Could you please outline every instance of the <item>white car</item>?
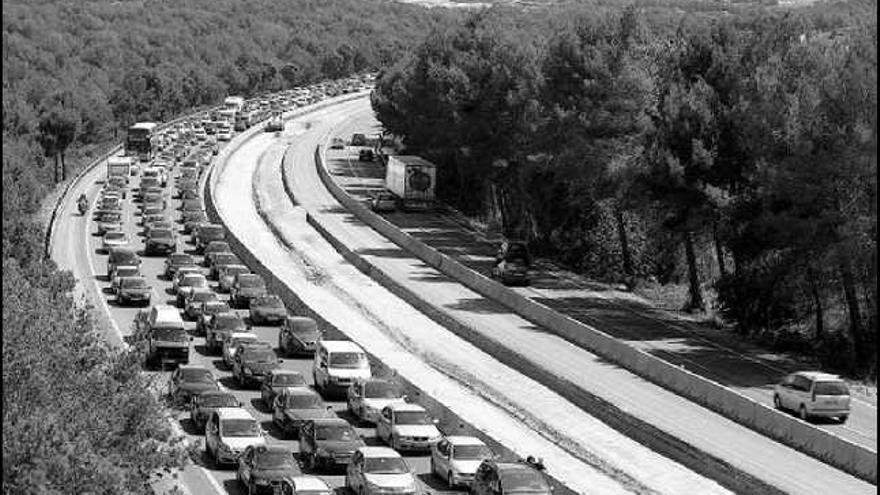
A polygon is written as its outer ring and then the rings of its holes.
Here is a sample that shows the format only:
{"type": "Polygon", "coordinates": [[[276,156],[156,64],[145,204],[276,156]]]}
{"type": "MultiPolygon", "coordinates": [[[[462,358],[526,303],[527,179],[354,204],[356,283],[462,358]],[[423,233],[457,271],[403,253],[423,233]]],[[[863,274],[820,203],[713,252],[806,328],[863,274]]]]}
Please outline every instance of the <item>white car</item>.
{"type": "Polygon", "coordinates": [[[776,385],[774,392],[774,405],[777,409],[794,411],[805,421],[814,417],[837,418],[840,423],[844,423],[848,418],[850,411],[850,393],[846,384],[839,376],[815,371],[805,371],[790,374],[784,378],[782,382],[776,385]]]}
{"type": "Polygon", "coordinates": [[[445,480],[450,487],[462,486],[469,487],[473,480],[477,469],[484,459],[494,458],[494,454],[485,443],[475,437],[467,436],[449,436],[432,445],[430,465],[432,474],[445,480]]]}
{"type": "Polygon", "coordinates": [[[107,231],[102,238],[102,248],[104,252],[109,252],[111,247],[119,247],[128,245],[129,239],[125,233],[120,231],[107,231]]]}
{"type": "Polygon", "coordinates": [[[391,493],[402,495],[415,495],[421,493],[418,483],[410,468],[400,454],[386,447],[361,447],[354,453],[346,471],[345,486],[357,495],[375,495],[391,493]]]}
{"type": "Polygon", "coordinates": [[[233,332],[229,337],[224,340],[223,345],[222,352],[224,363],[231,369],[233,365],[233,361],[236,350],[240,344],[255,343],[259,341],[259,339],[257,335],[251,332],[233,332]]]}
{"type": "Polygon", "coordinates": [[[282,483],[281,488],[281,495],[333,495],[333,488],[320,478],[313,476],[296,476],[282,483]]]}
{"type": "Polygon", "coordinates": [[[238,458],[249,445],[266,445],[265,434],[259,423],[245,408],[218,408],[213,412],[206,425],[205,434],[205,442],[207,454],[219,464],[230,464],[237,463],[238,458]]]}
{"type": "Polygon", "coordinates": [[[382,409],[389,405],[406,403],[406,396],[398,385],[390,380],[378,378],[373,378],[365,380],[358,380],[351,385],[347,392],[347,407],[350,412],[361,420],[372,423],[377,423],[382,409]]]}
{"type": "Polygon", "coordinates": [[[426,451],[430,449],[432,444],[440,440],[442,435],[436,425],[437,420],[430,417],[424,408],[416,404],[403,403],[405,404],[393,404],[383,408],[376,425],[376,435],[395,450],[426,451]]]}

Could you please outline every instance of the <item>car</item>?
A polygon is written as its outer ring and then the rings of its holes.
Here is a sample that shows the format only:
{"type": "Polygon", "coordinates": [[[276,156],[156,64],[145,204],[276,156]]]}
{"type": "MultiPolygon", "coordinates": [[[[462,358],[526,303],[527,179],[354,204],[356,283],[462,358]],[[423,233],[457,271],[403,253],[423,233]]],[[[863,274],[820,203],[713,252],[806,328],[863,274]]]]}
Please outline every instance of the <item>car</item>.
{"type": "Polygon", "coordinates": [[[201,199],[185,199],[181,201],[180,211],[204,211],[204,206],[202,203],[201,199]]]}
{"type": "Polygon", "coordinates": [[[214,314],[231,311],[231,309],[226,301],[216,300],[211,301],[206,301],[202,303],[200,314],[196,321],[196,334],[203,336],[206,334],[205,326],[208,321],[214,314]]]}
{"type": "Polygon", "coordinates": [[[278,295],[270,294],[265,294],[251,299],[249,304],[250,320],[253,325],[271,325],[280,324],[286,320],[287,315],[287,311],[282,300],[278,295]]]}
{"type": "Polygon", "coordinates": [[[110,276],[111,282],[111,291],[113,294],[117,294],[122,279],[126,277],[138,277],[142,275],[138,266],[119,266],[114,269],[110,276]]]}
{"type": "Polygon", "coordinates": [[[209,390],[192,396],[189,405],[190,415],[190,419],[195,428],[198,432],[203,434],[205,429],[205,424],[210,416],[217,408],[226,407],[243,407],[242,403],[230,392],[217,390],[213,391],[209,390]]]}
{"type": "Polygon", "coordinates": [[[353,493],[360,495],[377,495],[391,493],[409,495],[415,495],[420,493],[418,482],[410,467],[398,452],[386,447],[368,446],[357,449],[346,469],[345,486],[353,493]]]}
{"type": "Polygon", "coordinates": [[[365,146],[367,143],[366,135],[362,133],[354,133],[351,140],[351,146],[365,146]]]}
{"type": "Polygon", "coordinates": [[[346,394],[347,409],[359,420],[371,423],[377,423],[382,410],[392,404],[405,404],[407,398],[402,388],[392,380],[374,377],[369,379],[356,381],[351,384],[346,394]]]}
{"type": "Polygon", "coordinates": [[[280,481],[280,495],[333,495],[334,490],[327,482],[316,476],[296,476],[289,479],[280,481]]]}
{"type": "Polygon", "coordinates": [[[331,407],[326,404],[316,392],[307,388],[293,388],[276,395],[272,403],[273,422],[284,434],[294,438],[298,436],[300,427],[304,421],[311,420],[336,417],[331,407]]]}
{"type": "Polygon", "coordinates": [[[313,380],[316,389],[324,396],[332,395],[337,392],[345,393],[353,381],[372,378],[372,372],[368,358],[364,350],[354,342],[338,340],[322,340],[317,342],[313,363],[313,380]]]}
{"type": "Polygon", "coordinates": [[[127,247],[114,247],[109,250],[109,255],[107,263],[107,277],[110,281],[113,279],[114,271],[117,267],[126,266],[138,268],[142,261],[133,248],[125,246],[127,247]]]}
{"type": "Polygon", "coordinates": [[[192,255],[183,253],[172,253],[165,259],[164,266],[164,275],[167,280],[172,280],[180,268],[185,266],[190,267],[196,267],[195,259],[192,255]]]}
{"type": "Polygon", "coordinates": [[[176,250],[176,239],[171,229],[154,228],[149,230],[145,240],[145,255],[162,254],[166,255],[172,253],[176,250]]]}
{"type": "MultiPolygon", "coordinates": [[[[231,253],[231,249],[228,243],[224,241],[210,241],[200,252],[205,256],[205,260],[209,259],[209,255],[213,253],[227,252],[231,253]]],[[[200,229],[201,230],[205,229],[203,225],[200,229]]]]}
{"type": "Polygon", "coordinates": [[[331,140],[330,149],[343,149],[345,148],[345,144],[344,140],[338,137],[336,137],[331,140]]]}
{"type": "Polygon", "coordinates": [[[780,383],[775,386],[773,399],[775,407],[780,410],[788,410],[796,412],[801,419],[805,421],[818,417],[827,418],[836,418],[841,424],[846,422],[850,414],[851,396],[847,385],[839,376],[815,371],[802,371],[788,374],[780,383]]]}
{"type": "Polygon", "coordinates": [[[187,189],[179,191],[178,197],[183,200],[187,200],[200,199],[202,194],[197,190],[187,189]]]}
{"type": "Polygon", "coordinates": [[[128,276],[119,278],[116,290],[116,301],[118,305],[128,305],[133,303],[137,303],[143,305],[149,305],[151,301],[152,287],[149,286],[145,278],[141,276],[128,276]]]}
{"type": "Polygon", "coordinates": [[[165,229],[172,230],[174,227],[173,223],[167,220],[164,216],[161,220],[157,220],[145,221],[144,235],[148,236],[151,231],[158,229],[165,229]]]}
{"type": "Polygon", "coordinates": [[[209,288],[208,282],[204,275],[200,273],[195,273],[178,270],[178,274],[174,281],[174,290],[176,293],[175,303],[178,308],[184,309],[186,300],[190,293],[195,290],[209,288]]]}
{"type": "Polygon", "coordinates": [[[176,402],[181,402],[188,403],[193,395],[198,395],[207,391],[216,391],[220,390],[219,384],[213,374],[206,367],[198,365],[180,365],[172,373],[169,379],[168,392],[169,398],[176,402]]]}
{"type": "Polygon", "coordinates": [[[279,369],[279,370],[270,371],[266,376],[261,386],[261,399],[267,408],[271,408],[275,397],[280,393],[295,388],[308,388],[308,384],[302,374],[296,371],[279,369]]]}
{"type": "Polygon", "coordinates": [[[184,212],[181,216],[181,221],[183,224],[183,234],[190,234],[200,225],[207,223],[208,219],[206,213],[203,211],[197,211],[195,212],[184,212]]]}
{"type": "Polygon", "coordinates": [[[219,267],[231,265],[241,265],[242,263],[238,256],[230,252],[214,252],[205,256],[206,264],[209,269],[208,277],[212,279],[217,279],[218,275],[219,267]]]}
{"type": "Polygon", "coordinates": [[[383,408],[376,423],[376,435],[382,440],[397,451],[428,451],[433,443],[439,441],[442,435],[437,426],[437,420],[430,417],[425,409],[421,405],[406,403],[393,403],[383,408]]]}
{"type": "Polygon", "coordinates": [[[222,293],[229,293],[235,280],[235,276],[242,273],[251,273],[247,266],[240,264],[235,265],[225,265],[218,268],[217,278],[219,283],[218,286],[218,291],[222,293]]]}
{"type": "MultiPolygon", "coordinates": [[[[249,331],[245,332],[234,332],[225,336],[222,345],[222,351],[223,361],[229,369],[232,369],[234,356],[237,351],[239,346],[243,344],[256,344],[261,343],[258,336],[252,332],[249,331]]],[[[267,347],[271,348],[268,343],[264,343],[267,347]]]]}
{"type": "Polygon", "coordinates": [[[526,242],[518,239],[504,239],[501,244],[496,255],[496,264],[500,263],[503,261],[512,261],[517,260],[527,267],[531,267],[531,257],[526,242]]]}
{"type": "Polygon", "coordinates": [[[302,355],[310,355],[314,353],[317,345],[317,341],[321,338],[321,333],[318,328],[316,323],[312,318],[297,316],[287,316],[284,320],[279,331],[278,344],[279,352],[283,355],[287,356],[302,355]]]}
{"type": "Polygon", "coordinates": [[[209,289],[197,289],[190,292],[185,299],[184,304],[184,318],[188,319],[192,321],[197,321],[200,316],[203,303],[211,301],[218,301],[219,297],[217,294],[209,289]]]}
{"type": "Polygon", "coordinates": [[[276,354],[270,345],[255,345],[241,344],[237,349],[233,357],[233,377],[237,382],[241,388],[249,388],[261,384],[268,372],[277,369],[282,361],[276,354]]]}
{"type": "Polygon", "coordinates": [[[503,260],[492,267],[491,272],[492,277],[499,280],[503,285],[512,285],[527,286],[530,282],[527,266],[518,260],[503,260]]]}
{"type": "Polygon", "coordinates": [[[302,474],[300,469],[293,456],[292,450],[280,445],[256,445],[247,447],[238,460],[237,479],[249,495],[256,495],[261,493],[276,494],[274,486],[278,486],[284,480],[302,474]]]}
{"type": "Polygon", "coordinates": [[[380,212],[392,212],[396,210],[398,202],[396,196],[389,192],[380,192],[373,197],[370,201],[370,206],[373,211],[380,212]]]}
{"type": "Polygon", "coordinates": [[[168,220],[164,213],[159,212],[157,213],[153,213],[142,216],[141,224],[145,226],[145,227],[158,222],[164,222],[168,220]]]}
{"type": "Polygon", "coordinates": [[[124,232],[118,231],[109,231],[104,233],[102,240],[102,252],[109,253],[110,248],[117,247],[127,246],[129,242],[129,238],[124,232]]]}
{"type": "Polygon", "coordinates": [[[120,212],[121,214],[122,208],[122,202],[121,198],[114,196],[103,196],[100,201],[98,205],[98,211],[120,212]]]}
{"type": "Polygon", "coordinates": [[[485,459],[477,469],[470,491],[474,495],[498,495],[527,493],[531,495],[552,495],[552,488],[541,471],[541,462],[505,462],[494,459],[485,459]]]}
{"type": "Polygon", "coordinates": [[[251,300],[266,293],[266,285],[263,278],[256,274],[249,273],[245,274],[237,274],[230,290],[230,302],[231,306],[239,308],[248,308],[251,300]]]}
{"type": "Polygon", "coordinates": [[[109,231],[123,231],[122,220],[122,214],[115,212],[104,212],[99,214],[96,222],[97,234],[102,236],[109,231]]]}
{"type": "Polygon", "coordinates": [[[234,408],[222,407],[216,409],[209,418],[205,428],[205,438],[206,452],[218,465],[225,464],[237,463],[238,458],[245,449],[252,445],[266,445],[264,433],[258,421],[244,408],[234,408]]]}
{"type": "Polygon", "coordinates": [[[124,199],[128,198],[127,197],[127,188],[125,185],[124,180],[120,177],[111,177],[108,181],[103,187],[102,192],[105,194],[113,192],[119,195],[124,199]]]}
{"type": "Polygon", "coordinates": [[[309,420],[301,422],[298,436],[300,457],[308,470],[314,472],[319,471],[328,471],[335,468],[347,466],[357,449],[367,446],[355,428],[343,419],[334,417],[309,420]]]}
{"type": "Polygon", "coordinates": [[[366,148],[360,150],[358,156],[359,161],[370,162],[374,161],[374,153],[372,149],[366,148]]]}
{"type": "Polygon", "coordinates": [[[235,311],[231,311],[214,314],[203,326],[205,330],[206,344],[208,352],[215,354],[219,353],[222,348],[222,344],[226,338],[234,332],[243,332],[249,330],[244,321],[235,311]]]}
{"type": "Polygon", "coordinates": [[[494,454],[490,448],[478,438],[470,436],[448,436],[432,445],[430,465],[431,473],[445,481],[451,489],[460,486],[469,487],[473,481],[477,469],[483,460],[496,458],[494,454]]]}
{"type": "Polygon", "coordinates": [[[154,207],[164,211],[167,206],[167,203],[162,192],[148,191],[142,195],[142,202],[141,207],[142,211],[147,209],[149,207],[154,207]]]}

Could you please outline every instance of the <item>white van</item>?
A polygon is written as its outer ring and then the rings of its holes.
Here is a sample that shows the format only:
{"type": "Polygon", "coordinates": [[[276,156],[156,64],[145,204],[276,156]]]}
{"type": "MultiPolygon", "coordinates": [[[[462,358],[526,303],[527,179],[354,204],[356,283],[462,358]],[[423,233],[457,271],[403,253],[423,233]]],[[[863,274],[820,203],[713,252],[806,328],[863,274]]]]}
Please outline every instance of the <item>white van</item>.
{"type": "Polygon", "coordinates": [[[148,322],[151,328],[175,328],[184,329],[184,323],[177,308],[166,304],[164,304],[151,306],[148,322]]]}
{"type": "Polygon", "coordinates": [[[368,379],[372,377],[369,361],[366,353],[361,347],[351,341],[319,340],[315,351],[313,369],[313,376],[316,389],[323,395],[333,392],[338,393],[344,393],[350,385],[357,380],[368,379]]]}

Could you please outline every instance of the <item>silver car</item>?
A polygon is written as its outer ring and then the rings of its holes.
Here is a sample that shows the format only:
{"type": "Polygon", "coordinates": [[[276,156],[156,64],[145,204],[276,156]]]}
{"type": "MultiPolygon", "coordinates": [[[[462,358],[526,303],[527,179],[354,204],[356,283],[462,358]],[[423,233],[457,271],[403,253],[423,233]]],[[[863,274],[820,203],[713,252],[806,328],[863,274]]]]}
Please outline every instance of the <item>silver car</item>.
{"type": "Polygon", "coordinates": [[[841,424],[846,421],[850,412],[850,394],[846,383],[839,377],[835,375],[812,371],[791,373],[784,378],[782,382],[776,385],[774,392],[774,405],[777,409],[784,410],[796,411],[801,419],[806,420],[814,417],[837,418],[841,424]]]}

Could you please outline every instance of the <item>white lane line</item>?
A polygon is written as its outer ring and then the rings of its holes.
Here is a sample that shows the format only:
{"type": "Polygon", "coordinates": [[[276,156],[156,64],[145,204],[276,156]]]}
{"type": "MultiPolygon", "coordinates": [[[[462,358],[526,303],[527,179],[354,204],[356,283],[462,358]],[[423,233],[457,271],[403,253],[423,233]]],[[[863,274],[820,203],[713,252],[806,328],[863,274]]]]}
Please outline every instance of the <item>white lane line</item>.
{"type": "Polygon", "coordinates": [[[212,487],[217,493],[224,494],[227,492],[220,484],[215,477],[214,473],[209,471],[201,465],[196,465],[203,473],[208,480],[212,487]]]}

